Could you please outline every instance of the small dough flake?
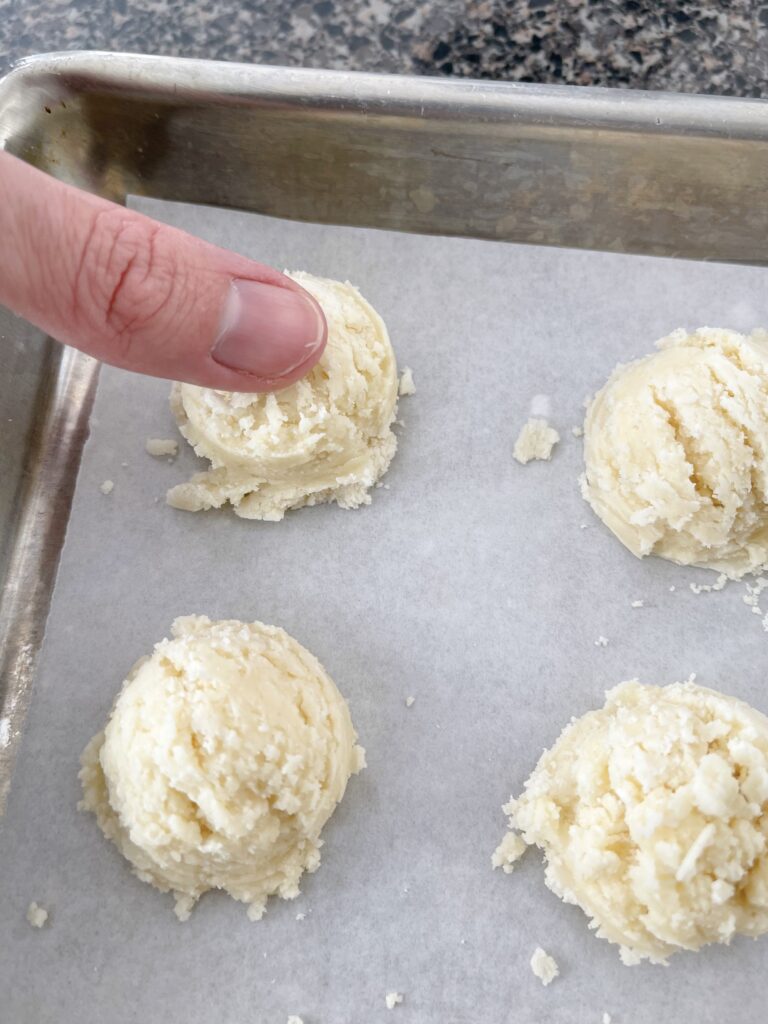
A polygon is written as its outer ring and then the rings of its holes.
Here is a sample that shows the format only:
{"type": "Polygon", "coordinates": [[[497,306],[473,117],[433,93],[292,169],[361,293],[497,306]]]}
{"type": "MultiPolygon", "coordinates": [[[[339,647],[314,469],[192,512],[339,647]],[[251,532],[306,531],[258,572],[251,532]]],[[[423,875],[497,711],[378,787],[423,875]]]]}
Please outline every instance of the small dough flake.
{"type": "Polygon", "coordinates": [[[287,1018],[287,1024],[303,1024],[303,1020],[298,1016],[292,1015],[287,1018]]]}
{"type": "Polygon", "coordinates": [[[641,599],[631,601],[631,607],[635,609],[644,607],[644,601],[641,599]]]}
{"type": "Polygon", "coordinates": [[[398,1005],[403,1003],[404,994],[397,992],[388,992],[385,997],[385,1003],[387,1008],[391,1010],[395,1008],[398,1005]]]}
{"type": "Polygon", "coordinates": [[[633,554],[642,557],[653,554],[680,564],[709,568],[735,579],[768,563],[768,334],[760,329],[747,336],[725,329],[701,328],[690,333],[681,328],[657,342],[658,352],[616,369],[589,407],[585,425],[585,472],[581,480],[582,494],[602,521],[633,554]]]}
{"type": "Polygon", "coordinates": [[[113,480],[107,479],[102,482],[99,488],[102,494],[107,495],[111,494],[115,486],[113,480]]]}
{"type": "Polygon", "coordinates": [[[416,393],[416,389],[413,377],[413,372],[409,367],[405,367],[402,372],[399,384],[399,394],[401,397],[414,395],[416,393]]]}
{"type": "Polygon", "coordinates": [[[528,845],[522,837],[515,832],[509,831],[492,855],[492,865],[494,869],[501,867],[505,874],[512,873],[515,864],[528,849],[528,845]]]}
{"type": "Polygon", "coordinates": [[[595,646],[602,647],[607,647],[609,643],[609,639],[607,637],[600,635],[594,642],[595,646]]]}
{"type": "Polygon", "coordinates": [[[346,702],[319,662],[293,638],[277,627],[231,620],[214,622],[203,616],[187,616],[174,621],[171,639],[161,640],[150,657],[141,658],[128,675],[105,729],[91,740],[81,757],[82,809],[93,812],[105,836],[114,842],[141,880],[175,896],[177,917],[186,921],[199,897],[208,889],[220,889],[248,905],[248,918],[260,919],[270,894],[293,900],[298,894],[301,874],[315,871],[320,863],[321,830],[343,796],[350,776],[364,767],[364,751],[358,746],[346,702]]]}
{"type": "Polygon", "coordinates": [[[405,704],[407,708],[408,708],[412,707],[415,702],[415,697],[413,696],[408,696],[405,700],[405,704]]]}
{"type": "Polygon", "coordinates": [[[171,439],[149,438],[146,441],[145,448],[148,454],[154,457],[175,457],[178,452],[178,441],[171,439]]]}
{"type": "Polygon", "coordinates": [[[532,460],[549,460],[555,445],[560,439],[558,432],[548,424],[547,419],[535,418],[530,418],[522,428],[514,447],[513,454],[515,459],[522,464],[526,464],[532,460]]]}
{"type": "Polygon", "coordinates": [[[238,517],[279,522],[288,510],[330,502],[349,510],[371,503],[370,490],[386,472],[398,446],[392,425],[397,413],[398,382],[396,362],[384,321],[351,284],[294,273],[289,275],[318,300],[328,323],[328,342],[319,362],[305,377],[286,389],[268,394],[232,393],[176,383],[171,390],[171,407],[182,434],[200,456],[209,459],[211,468],[168,490],[167,501],[174,508],[197,511],[231,505],[238,517]]]}
{"type": "Polygon", "coordinates": [[[48,919],[48,911],[42,907],[37,902],[32,901],[27,909],[26,916],[28,923],[35,928],[42,928],[46,923],[48,919]]]}
{"type": "Polygon", "coordinates": [[[533,974],[546,986],[559,976],[559,968],[556,961],[540,947],[537,947],[531,957],[530,964],[533,974]]]}
{"type": "MultiPolygon", "coordinates": [[[[544,752],[520,796],[505,807],[511,826],[528,844],[540,846],[546,859],[546,884],[566,902],[579,905],[590,918],[597,935],[619,945],[622,962],[629,965],[645,959],[661,964],[679,950],[696,950],[710,943],[728,943],[737,933],[756,938],[768,931],[768,719],[741,701],[688,682],[663,687],[645,686],[633,679],[609,690],[604,707],[571,722],[550,750],[544,752]]],[[[507,836],[497,852],[499,862],[509,855],[507,836]]]]}

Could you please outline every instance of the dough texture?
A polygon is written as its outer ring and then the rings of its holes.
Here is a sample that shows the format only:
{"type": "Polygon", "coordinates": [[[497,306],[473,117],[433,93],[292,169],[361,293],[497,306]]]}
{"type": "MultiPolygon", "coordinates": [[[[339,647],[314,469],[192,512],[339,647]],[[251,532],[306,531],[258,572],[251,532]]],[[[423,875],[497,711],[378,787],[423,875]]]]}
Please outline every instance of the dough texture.
{"type": "MultiPolygon", "coordinates": [[[[741,701],[688,682],[658,688],[630,680],[608,691],[605,706],[571,722],[551,749],[544,752],[521,795],[505,806],[512,827],[545,852],[547,885],[565,901],[581,906],[599,936],[620,945],[622,960],[629,965],[645,958],[660,964],[680,949],[696,950],[712,942],[728,943],[735,933],[756,937],[768,931],[768,719],[741,701]]],[[[516,833],[509,833],[494,856],[494,866],[509,866],[522,854],[516,833]]]]}
{"type": "Polygon", "coordinates": [[[617,368],[590,405],[585,422],[585,473],[582,479],[582,493],[605,524],[636,556],[655,554],[684,565],[706,566],[735,578],[764,566],[768,560],[768,332],[755,330],[749,337],[727,330],[703,327],[690,334],[681,328],[657,343],[658,353],[617,368]]]}
{"type": "Polygon", "coordinates": [[[370,503],[369,489],[385,474],[397,447],[391,426],[397,412],[398,380],[396,362],[384,321],[352,285],[299,273],[289,274],[319,301],[328,322],[328,343],[319,362],[306,377],[286,389],[272,394],[247,394],[218,391],[185,384],[173,384],[171,406],[182,434],[199,455],[210,460],[212,468],[169,490],[166,501],[174,507],[194,511],[220,507],[229,501],[238,516],[249,519],[279,521],[288,510],[333,501],[347,509],[370,503]]]}
{"type": "Polygon", "coordinates": [[[318,661],[283,630],[256,622],[212,621],[200,615],[175,620],[171,638],[158,642],[152,655],[139,661],[126,679],[105,730],[93,738],[82,755],[80,776],[84,795],[80,808],[94,813],[104,834],[115,843],[140,879],[176,896],[176,916],[185,921],[198,898],[208,889],[221,889],[248,905],[248,917],[261,918],[268,895],[295,898],[301,873],[316,870],[320,862],[321,830],[343,796],[349,777],[364,766],[364,751],[358,746],[346,702],[318,661]]]}

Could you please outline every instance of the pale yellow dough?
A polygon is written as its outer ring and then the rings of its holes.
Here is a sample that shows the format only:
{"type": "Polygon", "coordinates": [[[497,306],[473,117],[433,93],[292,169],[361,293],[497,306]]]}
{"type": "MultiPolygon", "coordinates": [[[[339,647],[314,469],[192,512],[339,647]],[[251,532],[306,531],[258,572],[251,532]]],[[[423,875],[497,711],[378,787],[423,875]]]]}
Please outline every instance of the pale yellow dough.
{"type": "Polygon", "coordinates": [[[195,511],[231,504],[242,518],[278,521],[287,510],[332,501],[347,509],[370,503],[369,489],[385,474],[397,447],[391,427],[397,412],[398,382],[396,362],[384,321],[352,285],[301,273],[289,274],[319,301],[328,322],[328,342],[321,360],[306,377],[290,387],[273,394],[245,394],[211,390],[187,384],[174,384],[170,403],[181,432],[199,455],[211,461],[211,468],[168,491],[167,502],[177,508],[195,511]]]}
{"type": "Polygon", "coordinates": [[[322,828],[343,796],[350,775],[364,767],[364,752],[357,744],[347,704],[319,662],[296,641],[278,627],[189,616],[174,621],[171,638],[158,642],[152,655],[139,661],[126,679],[105,730],[91,739],[82,756],[83,809],[93,811],[104,834],[115,843],[140,879],[176,896],[176,914],[185,921],[198,898],[208,889],[221,889],[248,905],[249,918],[259,919],[271,894],[290,899],[298,895],[301,874],[319,867],[322,828]]]}
{"type": "Polygon", "coordinates": [[[521,796],[505,806],[512,827],[494,856],[493,865],[510,869],[527,844],[535,844],[545,852],[547,885],[565,901],[581,906],[598,936],[620,945],[622,960],[629,965],[645,958],[662,964],[671,954],[717,942],[728,943],[735,934],[757,937],[768,930],[768,719],[743,702],[689,682],[662,687],[646,686],[631,680],[607,692],[605,706],[572,722],[539,761],[521,796]]]}
{"type": "Polygon", "coordinates": [[[768,332],[755,330],[749,337],[727,330],[703,327],[689,334],[681,328],[657,343],[659,352],[617,369],[590,405],[585,422],[585,471],[581,490],[599,517],[635,556],[655,554],[682,564],[709,567],[735,578],[761,568],[768,560],[768,332]]]}

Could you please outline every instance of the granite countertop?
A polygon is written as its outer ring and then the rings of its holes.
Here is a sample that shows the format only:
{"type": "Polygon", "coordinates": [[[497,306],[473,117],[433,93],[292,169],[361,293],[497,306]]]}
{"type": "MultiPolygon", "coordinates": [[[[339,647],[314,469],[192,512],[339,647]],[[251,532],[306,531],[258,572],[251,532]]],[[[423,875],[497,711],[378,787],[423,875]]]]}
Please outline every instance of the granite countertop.
{"type": "Polygon", "coordinates": [[[71,49],[104,49],[268,63],[535,82],[592,84],[753,96],[768,95],[768,4],[750,0],[624,0],[618,3],[607,0],[207,0],[206,5],[173,0],[0,0],[0,74],[16,59],[37,52],[71,49]]]}

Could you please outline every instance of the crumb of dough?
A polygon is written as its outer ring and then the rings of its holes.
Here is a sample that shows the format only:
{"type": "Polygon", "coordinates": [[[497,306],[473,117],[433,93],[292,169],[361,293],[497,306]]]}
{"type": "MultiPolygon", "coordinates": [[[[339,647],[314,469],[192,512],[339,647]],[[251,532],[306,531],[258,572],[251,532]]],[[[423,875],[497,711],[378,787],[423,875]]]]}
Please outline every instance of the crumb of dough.
{"type": "Polygon", "coordinates": [[[576,438],[582,437],[584,433],[583,427],[579,426],[572,426],[571,431],[572,435],[576,438]]]}
{"type": "Polygon", "coordinates": [[[176,456],[178,452],[178,441],[171,439],[147,438],[145,445],[146,452],[153,457],[157,457],[176,456]]]}
{"type": "Polygon", "coordinates": [[[674,585],[670,585],[668,589],[669,589],[669,592],[675,592],[676,588],[674,585]]]}
{"type": "Polygon", "coordinates": [[[631,607],[634,608],[640,608],[644,607],[644,601],[639,599],[640,600],[633,600],[631,603],[631,607]]]}
{"type": "Polygon", "coordinates": [[[42,907],[37,902],[33,901],[29,904],[26,914],[27,921],[33,928],[42,928],[46,923],[48,919],[48,911],[42,907]]]}
{"type": "Polygon", "coordinates": [[[555,445],[560,439],[558,432],[548,424],[547,419],[531,418],[523,425],[514,447],[513,454],[515,459],[522,464],[526,464],[532,460],[549,460],[555,445]]]}
{"type": "Polygon", "coordinates": [[[391,428],[397,412],[398,380],[396,363],[386,326],[378,314],[351,284],[292,272],[290,276],[315,297],[323,309],[328,326],[328,341],[319,362],[303,379],[280,391],[260,394],[224,392],[176,382],[171,391],[171,407],[180,430],[199,456],[209,459],[211,468],[168,490],[167,501],[173,507],[190,511],[219,508],[229,503],[239,517],[279,522],[289,510],[331,502],[349,510],[371,503],[370,489],[386,472],[397,448],[397,439],[391,428]]]}
{"type": "MultiPolygon", "coordinates": [[[[598,937],[618,944],[623,963],[630,965],[645,959],[661,964],[679,950],[696,950],[710,943],[729,943],[737,933],[756,938],[768,930],[768,718],[741,701],[695,684],[693,679],[663,687],[643,685],[632,679],[607,692],[605,706],[570,722],[551,749],[544,752],[520,795],[504,808],[517,835],[545,853],[547,886],[565,901],[582,907],[598,937]]],[[[508,841],[505,836],[498,854],[502,858],[508,841]]]]}
{"type": "Polygon", "coordinates": [[[412,395],[416,393],[416,389],[413,377],[413,372],[409,367],[405,367],[402,372],[400,379],[398,392],[401,397],[412,395]]]}
{"type": "Polygon", "coordinates": [[[287,1018],[287,1024],[303,1024],[303,1020],[298,1016],[292,1015],[287,1018]]]}
{"type": "Polygon", "coordinates": [[[304,912],[300,912],[296,914],[296,918],[294,918],[298,921],[302,921],[305,920],[306,915],[304,912]]]}
{"type": "Polygon", "coordinates": [[[501,867],[505,874],[511,874],[516,863],[528,849],[527,843],[515,832],[509,831],[492,855],[491,861],[493,869],[501,867]]]}
{"type": "Polygon", "coordinates": [[[385,997],[385,1003],[387,1008],[391,1010],[403,1002],[403,994],[398,992],[388,992],[385,997]]]}
{"type": "Polygon", "coordinates": [[[415,702],[415,697],[413,696],[407,696],[405,700],[405,704],[407,708],[408,708],[412,707],[415,702]]]}
{"type": "Polygon", "coordinates": [[[609,639],[604,636],[600,635],[594,642],[595,646],[602,647],[607,647],[609,643],[609,639]]]}
{"type": "Polygon", "coordinates": [[[691,591],[695,594],[714,592],[724,589],[728,581],[728,577],[725,573],[721,573],[713,584],[700,584],[690,583],[689,586],[691,591]]]}
{"type": "Polygon", "coordinates": [[[682,565],[697,565],[736,579],[768,563],[768,382],[768,332],[758,329],[748,336],[721,328],[699,328],[691,333],[681,328],[657,342],[658,352],[616,369],[590,406],[585,423],[585,472],[581,480],[582,494],[609,529],[637,557],[654,554],[682,565]]]}
{"type": "Polygon", "coordinates": [[[559,976],[559,967],[555,960],[540,947],[537,947],[531,957],[530,962],[530,966],[533,973],[542,983],[545,986],[549,985],[553,980],[559,976]]]}
{"type": "Polygon", "coordinates": [[[80,777],[84,791],[80,808],[94,813],[102,831],[129,861],[139,879],[175,896],[177,918],[186,921],[200,896],[209,889],[221,889],[247,905],[250,920],[261,918],[270,894],[293,900],[303,871],[314,872],[320,864],[321,830],[342,798],[350,776],[364,768],[364,751],[358,746],[347,703],[318,661],[284,630],[256,622],[212,621],[204,616],[187,616],[175,620],[171,635],[134,666],[123,685],[105,729],[93,738],[82,755],[80,777]]]}
{"type": "Polygon", "coordinates": [[[111,494],[114,488],[114,482],[108,478],[101,483],[99,488],[102,494],[107,495],[111,494]]]}
{"type": "Polygon", "coordinates": [[[602,1013],[602,1024],[612,1024],[612,1020],[611,1015],[607,1012],[602,1013]]]}

